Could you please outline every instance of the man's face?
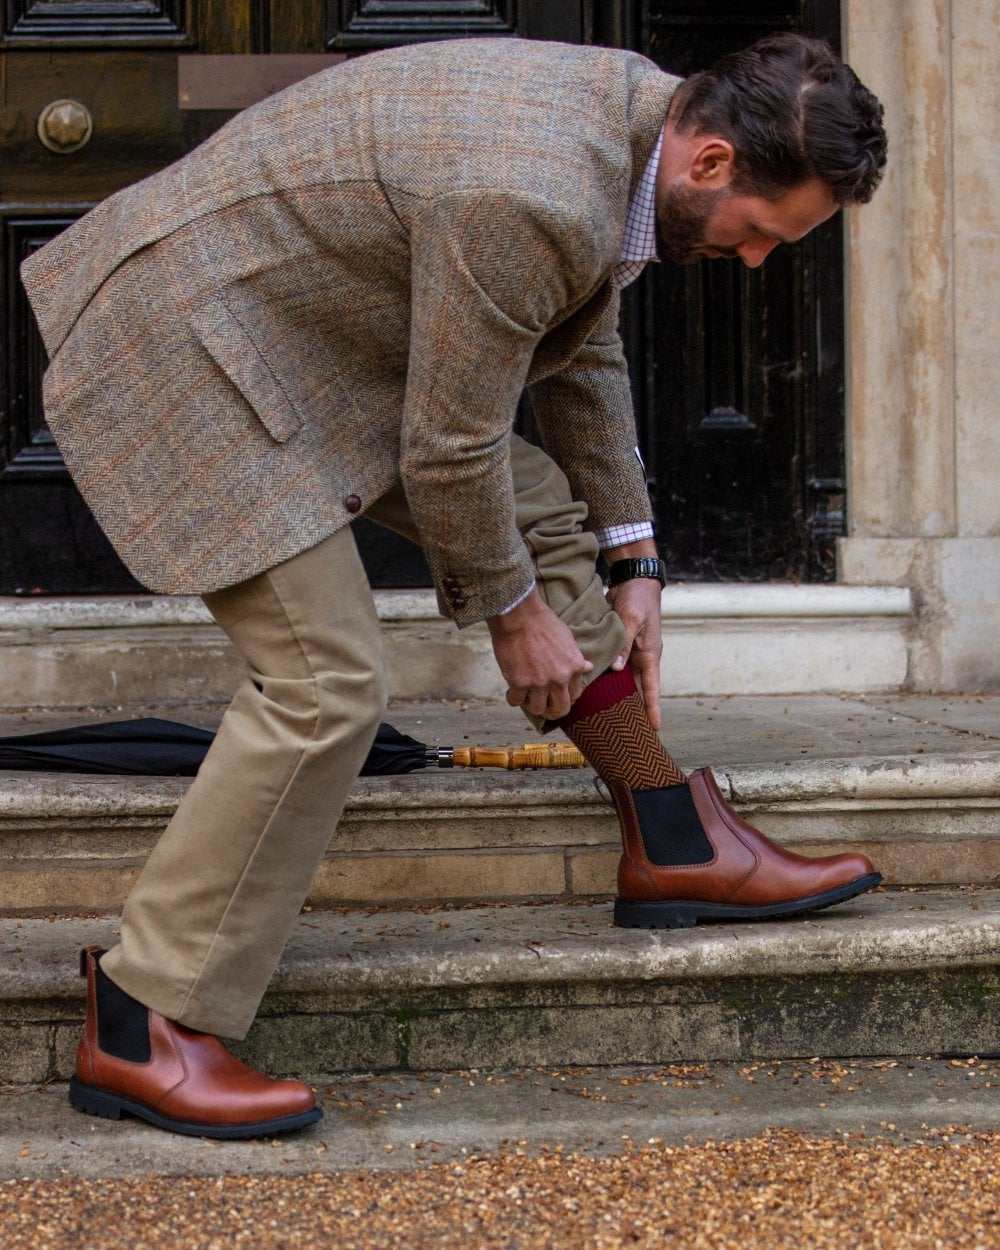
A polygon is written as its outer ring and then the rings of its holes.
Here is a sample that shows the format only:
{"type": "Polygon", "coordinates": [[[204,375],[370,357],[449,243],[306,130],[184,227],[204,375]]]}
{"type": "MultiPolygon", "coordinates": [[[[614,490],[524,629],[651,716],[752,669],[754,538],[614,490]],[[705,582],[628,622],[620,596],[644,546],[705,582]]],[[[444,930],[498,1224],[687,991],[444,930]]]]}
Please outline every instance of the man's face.
{"type": "Polygon", "coordinates": [[[728,179],[713,187],[685,173],[674,176],[661,186],[657,201],[658,248],[661,259],[689,265],[705,258],[739,258],[750,268],[758,267],[779,243],[794,243],[831,217],[839,208],[828,185],[817,178],[809,180],[771,200],[758,196],[733,192],[728,179]]]}

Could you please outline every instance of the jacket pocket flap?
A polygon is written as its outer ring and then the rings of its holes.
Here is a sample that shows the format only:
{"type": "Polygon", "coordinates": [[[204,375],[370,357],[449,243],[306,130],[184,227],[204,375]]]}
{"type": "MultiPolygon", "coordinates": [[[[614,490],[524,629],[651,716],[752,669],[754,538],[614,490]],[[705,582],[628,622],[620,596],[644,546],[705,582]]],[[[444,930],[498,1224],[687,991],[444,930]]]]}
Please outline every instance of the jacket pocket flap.
{"type": "Polygon", "coordinates": [[[254,411],[271,436],[279,443],[284,443],[301,428],[302,421],[280,381],[251,336],[223,299],[216,298],[199,308],[190,319],[190,324],[196,336],[254,411]]]}

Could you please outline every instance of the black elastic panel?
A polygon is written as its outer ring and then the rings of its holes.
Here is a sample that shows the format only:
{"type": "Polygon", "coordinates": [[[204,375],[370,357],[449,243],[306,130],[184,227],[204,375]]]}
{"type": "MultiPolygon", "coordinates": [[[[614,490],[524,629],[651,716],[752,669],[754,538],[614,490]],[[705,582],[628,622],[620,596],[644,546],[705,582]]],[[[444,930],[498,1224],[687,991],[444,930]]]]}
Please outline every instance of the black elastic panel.
{"type": "Polygon", "coordinates": [[[148,1009],[116,985],[103,971],[97,961],[96,968],[96,983],[99,1045],[101,1050],[120,1059],[136,1062],[148,1062],[151,1056],[148,1009]]]}
{"type": "Polygon", "coordinates": [[[632,795],[647,856],[652,863],[662,867],[708,863],[714,856],[713,848],[703,829],[687,783],[663,788],[633,790],[632,795]]]}

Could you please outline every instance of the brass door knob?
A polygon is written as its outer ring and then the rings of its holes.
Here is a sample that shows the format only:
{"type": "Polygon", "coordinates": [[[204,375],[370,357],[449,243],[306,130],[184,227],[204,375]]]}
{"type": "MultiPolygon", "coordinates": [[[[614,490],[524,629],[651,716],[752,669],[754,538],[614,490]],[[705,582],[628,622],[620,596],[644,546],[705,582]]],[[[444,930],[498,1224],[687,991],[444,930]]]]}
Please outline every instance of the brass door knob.
{"type": "Polygon", "coordinates": [[[49,103],[42,111],[38,118],[37,133],[42,144],[51,151],[61,154],[67,154],[83,148],[90,139],[93,131],[93,119],[88,109],[78,101],[71,99],[61,99],[49,103]]]}

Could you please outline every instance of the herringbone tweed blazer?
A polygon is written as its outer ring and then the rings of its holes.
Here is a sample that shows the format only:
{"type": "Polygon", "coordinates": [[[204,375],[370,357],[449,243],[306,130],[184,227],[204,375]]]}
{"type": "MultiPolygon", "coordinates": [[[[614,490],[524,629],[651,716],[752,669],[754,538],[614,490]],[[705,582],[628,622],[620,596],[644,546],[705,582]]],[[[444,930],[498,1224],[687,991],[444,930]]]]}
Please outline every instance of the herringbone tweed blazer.
{"type": "Polygon", "coordinates": [[[676,81],[635,53],[530,41],[461,40],[375,53],[319,73],[241,113],[186,158],[112,196],[24,263],[21,273],[50,358],[43,389],[48,422],[81,492],[130,571],[152,590],[205,593],[253,576],[328,536],[402,480],[445,613],[462,626],[494,615],[527,588],[534,574],[530,556],[514,524],[508,440],[520,392],[529,386],[540,434],[598,527],[649,517],[610,273],[619,257],[629,197],[653,149],[676,81]]]}

